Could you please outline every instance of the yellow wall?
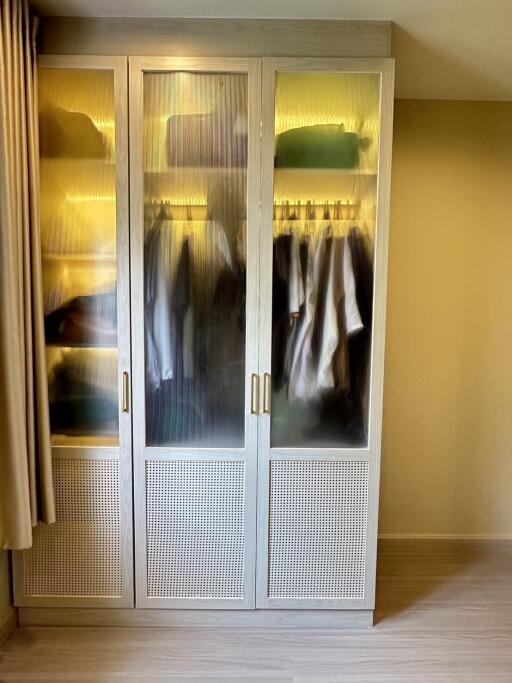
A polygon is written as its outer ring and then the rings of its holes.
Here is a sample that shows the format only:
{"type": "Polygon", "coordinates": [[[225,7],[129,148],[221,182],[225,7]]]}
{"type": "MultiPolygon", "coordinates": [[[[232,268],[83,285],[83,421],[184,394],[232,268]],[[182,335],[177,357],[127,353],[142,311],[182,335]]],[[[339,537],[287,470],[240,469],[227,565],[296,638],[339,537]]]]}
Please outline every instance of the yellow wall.
{"type": "Polygon", "coordinates": [[[512,103],[425,101],[396,101],[394,137],[384,407],[382,482],[380,532],[386,534],[427,534],[512,535],[512,103]]]}

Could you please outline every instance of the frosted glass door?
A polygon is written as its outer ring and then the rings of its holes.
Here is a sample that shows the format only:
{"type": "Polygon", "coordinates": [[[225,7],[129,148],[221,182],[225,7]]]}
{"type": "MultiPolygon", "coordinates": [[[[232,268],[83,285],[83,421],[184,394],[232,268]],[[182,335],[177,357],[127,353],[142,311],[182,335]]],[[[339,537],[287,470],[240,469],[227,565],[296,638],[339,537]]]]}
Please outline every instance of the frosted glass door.
{"type": "Polygon", "coordinates": [[[210,608],[244,609],[254,604],[257,413],[251,414],[251,395],[255,400],[258,365],[257,292],[259,181],[259,65],[251,60],[132,58],[131,62],[131,142],[134,383],[138,409],[134,417],[137,539],[137,605],[143,607],[210,608]]]}
{"type": "Polygon", "coordinates": [[[119,443],[117,350],[118,338],[117,309],[116,218],[116,153],[114,115],[114,72],[107,70],[41,69],[39,73],[39,124],[40,132],[41,230],[45,318],[51,427],[53,444],[115,445],[119,443]]]}
{"type": "Polygon", "coordinates": [[[373,271],[379,138],[380,74],[280,72],[276,74],[275,103],[272,328],[272,390],[271,445],[279,447],[330,447],[367,446],[373,286],[373,271]]]}
{"type": "Polygon", "coordinates": [[[260,371],[264,376],[265,411],[259,426],[258,453],[258,551],[257,606],[269,608],[335,608],[368,609],[373,607],[382,387],[382,359],[385,262],[389,177],[382,169],[391,144],[392,64],[384,60],[282,59],[263,59],[263,108],[262,231],[260,259],[260,371]]]}
{"type": "Polygon", "coordinates": [[[32,547],[16,556],[16,604],[23,606],[128,607],[133,605],[133,566],[131,441],[129,267],[128,209],[127,98],[126,59],[119,57],[39,57],[38,64],[40,171],[40,228],[48,389],[56,511],[56,524],[35,526],[32,547]]]}
{"type": "Polygon", "coordinates": [[[244,447],[245,346],[248,113],[247,74],[195,73],[180,71],[166,74],[144,74],[144,261],[146,440],[147,446],[244,447]]]}

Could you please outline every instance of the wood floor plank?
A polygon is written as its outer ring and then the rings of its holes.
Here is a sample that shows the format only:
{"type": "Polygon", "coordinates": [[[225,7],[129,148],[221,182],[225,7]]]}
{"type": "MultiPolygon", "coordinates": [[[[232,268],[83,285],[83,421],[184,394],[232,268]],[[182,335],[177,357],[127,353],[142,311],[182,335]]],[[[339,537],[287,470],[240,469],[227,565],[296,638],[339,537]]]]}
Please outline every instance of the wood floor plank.
{"type": "Polygon", "coordinates": [[[387,541],[380,544],[379,555],[376,626],[366,630],[328,630],[245,628],[183,628],[33,627],[19,628],[0,650],[0,681],[36,681],[40,683],[54,681],[114,682],[165,681],[172,683],[239,683],[340,683],[344,681],[379,682],[512,682],[512,542],[387,541]]]}

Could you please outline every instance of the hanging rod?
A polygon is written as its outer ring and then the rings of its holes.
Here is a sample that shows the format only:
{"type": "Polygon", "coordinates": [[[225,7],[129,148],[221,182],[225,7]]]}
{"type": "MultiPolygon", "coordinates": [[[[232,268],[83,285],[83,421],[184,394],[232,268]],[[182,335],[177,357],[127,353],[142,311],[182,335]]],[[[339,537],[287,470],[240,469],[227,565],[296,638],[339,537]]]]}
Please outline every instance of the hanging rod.
{"type": "Polygon", "coordinates": [[[161,199],[154,199],[145,201],[145,206],[151,206],[158,207],[163,206],[177,208],[208,208],[208,203],[203,201],[199,202],[189,201],[191,202],[185,202],[173,201],[161,199]]]}
{"type": "Polygon", "coordinates": [[[306,200],[308,201],[300,200],[279,200],[274,202],[274,207],[285,208],[287,207],[294,208],[298,207],[303,208],[338,208],[354,206],[358,206],[360,202],[353,200],[306,200]]]}

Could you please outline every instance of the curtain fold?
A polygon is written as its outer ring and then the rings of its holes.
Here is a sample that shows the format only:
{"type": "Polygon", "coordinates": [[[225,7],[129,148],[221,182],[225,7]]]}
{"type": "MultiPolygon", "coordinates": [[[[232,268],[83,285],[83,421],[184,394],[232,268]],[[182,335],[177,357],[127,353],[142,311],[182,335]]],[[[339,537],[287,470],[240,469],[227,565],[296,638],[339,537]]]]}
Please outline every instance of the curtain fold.
{"type": "Polygon", "coordinates": [[[27,0],[0,0],[0,548],[26,549],[32,545],[32,528],[40,521],[55,522],[45,351],[41,255],[38,219],[39,177],[37,107],[37,75],[35,53],[37,18],[31,15],[27,0]]]}

